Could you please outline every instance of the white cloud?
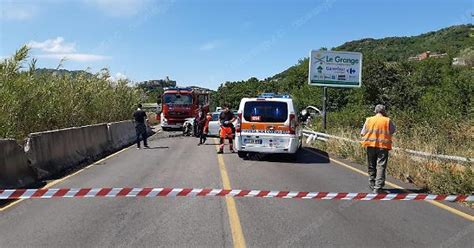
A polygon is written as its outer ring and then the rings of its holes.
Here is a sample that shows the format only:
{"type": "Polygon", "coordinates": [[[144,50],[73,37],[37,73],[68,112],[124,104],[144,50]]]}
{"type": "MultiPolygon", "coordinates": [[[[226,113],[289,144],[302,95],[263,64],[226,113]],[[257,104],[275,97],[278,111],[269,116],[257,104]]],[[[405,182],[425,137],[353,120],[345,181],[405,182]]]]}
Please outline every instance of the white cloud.
{"type": "Polygon", "coordinates": [[[128,78],[126,75],[119,72],[117,73],[116,73],[114,77],[118,80],[124,80],[128,78]]]}
{"type": "Polygon", "coordinates": [[[37,14],[38,10],[37,6],[30,4],[14,2],[10,2],[6,1],[8,2],[2,2],[1,4],[0,15],[0,20],[4,20],[23,21],[31,18],[37,14]]]}
{"type": "Polygon", "coordinates": [[[54,59],[64,59],[68,61],[86,62],[97,61],[105,60],[111,57],[101,55],[84,53],[76,53],[75,43],[67,43],[63,37],[57,37],[53,39],[48,39],[44,41],[40,42],[36,41],[31,41],[27,44],[30,48],[39,50],[44,53],[35,56],[39,58],[54,59]]]}
{"type": "Polygon", "coordinates": [[[212,50],[216,48],[220,45],[220,42],[216,41],[211,41],[206,43],[205,43],[199,47],[199,50],[204,51],[208,51],[212,50]]]}
{"type": "Polygon", "coordinates": [[[119,72],[117,73],[113,76],[110,76],[107,80],[109,81],[116,82],[120,80],[125,80],[129,78],[124,74],[119,72]]]}
{"type": "Polygon", "coordinates": [[[76,51],[75,47],[75,43],[65,43],[63,37],[58,37],[54,39],[49,39],[45,41],[41,42],[34,41],[30,41],[28,44],[29,47],[35,49],[39,49],[44,52],[51,53],[71,53],[76,51]]]}
{"type": "Polygon", "coordinates": [[[109,59],[111,58],[107,56],[105,56],[92,54],[80,53],[58,53],[54,54],[40,54],[35,57],[41,58],[52,59],[64,59],[67,61],[87,62],[98,61],[109,59]]]}
{"type": "Polygon", "coordinates": [[[146,9],[148,5],[151,1],[149,0],[83,0],[88,4],[94,6],[107,15],[116,17],[129,16],[133,16],[146,9]]]}

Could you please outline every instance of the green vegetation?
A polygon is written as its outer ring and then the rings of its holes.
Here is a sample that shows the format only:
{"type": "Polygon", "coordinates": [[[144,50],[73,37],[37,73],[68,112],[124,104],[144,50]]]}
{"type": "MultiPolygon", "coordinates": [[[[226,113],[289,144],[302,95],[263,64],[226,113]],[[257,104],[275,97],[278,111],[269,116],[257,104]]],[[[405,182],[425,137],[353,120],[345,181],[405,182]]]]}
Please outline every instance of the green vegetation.
{"type": "Polygon", "coordinates": [[[414,56],[428,50],[429,51],[440,53],[447,53],[450,55],[457,55],[462,48],[471,47],[474,45],[473,37],[469,35],[473,25],[460,25],[458,26],[454,26],[412,37],[391,37],[380,39],[365,39],[348,42],[334,49],[334,50],[349,51],[354,51],[361,52],[365,55],[370,53],[377,54],[382,59],[388,61],[399,61],[408,59],[410,56],[414,56]]]}
{"type": "Polygon", "coordinates": [[[37,70],[35,67],[36,59],[31,60],[28,68],[22,67],[27,63],[29,50],[26,46],[22,46],[12,57],[0,61],[0,137],[7,137],[19,139],[25,138],[28,133],[53,129],[129,119],[136,103],[140,100],[140,92],[136,89],[129,87],[127,79],[114,82],[107,80],[110,76],[106,68],[95,75],[84,71],[69,72],[62,70],[37,70]]]}
{"type": "MultiPolygon", "coordinates": [[[[473,101],[474,93],[474,72],[472,68],[474,40],[470,33],[474,25],[462,25],[443,29],[438,31],[411,37],[376,39],[365,39],[346,43],[332,50],[358,51],[364,54],[362,87],[353,89],[333,88],[328,89],[329,100],[328,133],[343,133],[347,136],[357,139],[357,135],[366,117],[372,115],[373,107],[380,103],[386,105],[398,128],[395,140],[395,146],[436,153],[440,153],[470,157],[474,157],[473,101]],[[427,50],[438,53],[447,53],[447,56],[440,58],[430,58],[420,61],[408,61],[408,57],[416,55],[427,50]],[[467,66],[452,66],[452,59],[458,56],[466,60],[467,66]]],[[[244,81],[223,83],[213,97],[217,103],[229,102],[235,108],[242,97],[254,96],[262,92],[284,92],[292,94],[299,109],[308,105],[321,106],[322,88],[309,86],[307,82],[308,74],[308,58],[301,60],[294,66],[272,77],[261,80],[254,78],[244,81]]],[[[405,177],[407,172],[418,183],[438,192],[444,192],[434,184],[435,180],[421,180],[426,174],[408,168],[403,164],[420,164],[402,160],[397,163],[394,158],[391,173],[400,178],[405,177]]],[[[327,145],[327,151],[341,155],[352,153],[360,148],[347,144],[337,146],[327,145]]],[[[467,183],[472,187],[467,188],[461,183],[449,188],[451,193],[472,191],[473,184],[472,171],[469,171],[467,183]]],[[[436,171],[443,175],[436,178],[445,178],[454,173],[459,180],[457,172],[446,171],[438,168],[446,168],[438,164],[436,171]]],[[[363,156],[351,155],[352,159],[363,161],[363,156]]],[[[316,119],[316,128],[320,131],[320,119],[316,119]]],[[[457,180],[453,175],[453,182],[457,180]]]]}

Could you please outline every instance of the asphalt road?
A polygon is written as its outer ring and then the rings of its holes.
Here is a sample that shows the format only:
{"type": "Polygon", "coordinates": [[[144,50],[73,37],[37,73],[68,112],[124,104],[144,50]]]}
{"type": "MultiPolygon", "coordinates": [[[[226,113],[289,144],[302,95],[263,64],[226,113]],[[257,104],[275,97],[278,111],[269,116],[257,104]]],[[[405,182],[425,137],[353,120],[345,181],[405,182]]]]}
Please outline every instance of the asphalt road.
{"type": "MultiPolygon", "coordinates": [[[[412,247],[471,247],[474,243],[474,222],[427,202],[373,201],[369,202],[247,198],[178,198],[93,198],[71,199],[41,199],[25,200],[0,212],[0,247],[151,247],[162,246],[185,247],[229,247],[243,245],[250,247],[412,247]]],[[[306,150],[302,151],[296,163],[284,162],[282,158],[273,156],[244,161],[233,154],[216,155],[216,147],[212,145],[196,146],[198,140],[188,137],[167,137],[167,132],[153,136],[149,150],[127,149],[66,179],[53,182],[55,187],[167,187],[222,188],[227,182],[232,188],[251,189],[350,192],[367,192],[367,177],[306,150]]],[[[474,215],[471,209],[456,207],[470,215],[474,215]]]]}

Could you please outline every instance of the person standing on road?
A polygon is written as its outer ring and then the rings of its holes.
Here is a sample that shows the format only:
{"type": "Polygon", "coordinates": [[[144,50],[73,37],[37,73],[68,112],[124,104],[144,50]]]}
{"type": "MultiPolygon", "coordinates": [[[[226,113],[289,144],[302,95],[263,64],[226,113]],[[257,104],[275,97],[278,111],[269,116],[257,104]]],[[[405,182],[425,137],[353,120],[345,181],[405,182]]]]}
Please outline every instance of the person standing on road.
{"type": "Polygon", "coordinates": [[[143,143],[145,148],[149,148],[147,141],[147,131],[146,122],[148,121],[147,118],[146,112],[142,110],[142,104],[138,104],[138,109],[133,113],[134,121],[135,119],[136,137],[137,149],[140,149],[140,138],[144,139],[143,140],[143,143]]]}
{"type": "Polygon", "coordinates": [[[207,113],[206,118],[204,120],[202,131],[201,130],[200,143],[197,145],[201,145],[205,143],[207,139],[208,131],[209,133],[209,123],[212,119],[211,113],[207,113]]]}
{"type": "Polygon", "coordinates": [[[229,139],[229,147],[231,152],[234,153],[233,146],[233,139],[234,127],[232,122],[237,118],[234,115],[230,110],[227,104],[223,104],[223,110],[219,116],[220,130],[220,145],[219,149],[218,154],[222,154],[224,149],[225,143],[225,139],[229,139]]]}
{"type": "Polygon", "coordinates": [[[201,106],[200,104],[198,108],[196,111],[193,128],[194,128],[193,132],[195,137],[201,137],[201,133],[202,135],[204,121],[206,117],[204,111],[202,104],[201,106]]]}
{"type": "Polygon", "coordinates": [[[379,104],[375,108],[375,116],[367,118],[361,132],[362,140],[362,144],[367,150],[368,171],[369,177],[369,186],[373,193],[380,193],[385,184],[386,170],[388,159],[389,150],[392,150],[392,136],[395,132],[396,127],[393,122],[387,116],[384,105],[379,104]]]}

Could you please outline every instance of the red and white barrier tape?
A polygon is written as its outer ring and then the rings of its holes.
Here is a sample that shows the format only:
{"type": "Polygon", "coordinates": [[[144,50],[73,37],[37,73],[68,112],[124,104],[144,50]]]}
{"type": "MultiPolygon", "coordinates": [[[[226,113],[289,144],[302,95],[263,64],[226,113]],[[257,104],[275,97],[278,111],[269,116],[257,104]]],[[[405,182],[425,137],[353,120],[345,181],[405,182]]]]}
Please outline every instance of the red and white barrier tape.
{"type": "Polygon", "coordinates": [[[386,201],[389,200],[401,200],[405,201],[416,200],[450,201],[463,202],[474,202],[474,195],[442,195],[409,193],[382,193],[378,194],[364,193],[343,193],[321,192],[276,191],[254,190],[247,190],[209,189],[179,188],[58,188],[56,189],[50,188],[48,189],[0,189],[0,200],[12,199],[47,198],[72,198],[95,197],[172,197],[181,196],[194,197],[217,196],[273,198],[302,199],[329,200],[363,200],[361,201],[376,200],[386,201]]]}

